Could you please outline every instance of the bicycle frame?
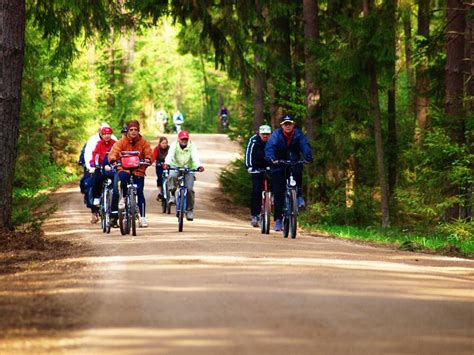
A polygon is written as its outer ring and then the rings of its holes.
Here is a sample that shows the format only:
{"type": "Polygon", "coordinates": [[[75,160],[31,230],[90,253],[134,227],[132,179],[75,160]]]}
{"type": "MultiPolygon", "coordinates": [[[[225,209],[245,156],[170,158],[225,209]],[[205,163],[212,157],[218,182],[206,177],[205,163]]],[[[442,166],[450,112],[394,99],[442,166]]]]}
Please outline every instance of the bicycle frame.
{"type": "Polygon", "coordinates": [[[178,171],[178,187],[176,197],[176,215],[178,219],[178,231],[183,232],[184,213],[188,212],[187,211],[187,204],[188,188],[186,185],[186,176],[190,173],[196,172],[200,171],[196,169],[182,168],[170,168],[170,170],[178,171]]]}
{"type": "Polygon", "coordinates": [[[289,176],[286,180],[286,185],[284,202],[283,209],[283,237],[287,238],[289,233],[292,239],[296,238],[297,230],[297,218],[299,211],[298,212],[297,195],[297,184],[293,176],[293,167],[300,164],[304,164],[304,161],[280,161],[279,163],[286,166],[286,169],[289,169],[289,176]]]}
{"type": "MultiPolygon", "coordinates": [[[[119,217],[120,227],[122,235],[130,234],[130,228],[132,231],[132,235],[136,237],[136,221],[140,218],[140,214],[138,202],[137,186],[134,181],[134,172],[139,167],[131,168],[126,168],[130,171],[130,175],[127,181],[126,192],[126,196],[123,196],[125,200],[125,208],[123,212],[119,212],[119,217]]],[[[150,165],[148,162],[140,160],[139,165],[150,165]]],[[[122,154],[126,153],[130,153],[132,155],[138,155],[138,152],[122,152],[122,154]]],[[[121,193],[122,189],[119,189],[119,193],[121,193]]]]}

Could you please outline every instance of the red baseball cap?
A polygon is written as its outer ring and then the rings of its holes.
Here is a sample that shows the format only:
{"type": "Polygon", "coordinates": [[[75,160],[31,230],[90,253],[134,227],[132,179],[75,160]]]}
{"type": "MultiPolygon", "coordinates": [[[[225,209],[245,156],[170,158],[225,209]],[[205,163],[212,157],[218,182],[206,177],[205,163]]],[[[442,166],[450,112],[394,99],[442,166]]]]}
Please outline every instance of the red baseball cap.
{"type": "Polygon", "coordinates": [[[189,139],[189,135],[188,131],[184,130],[180,131],[178,135],[178,139],[185,139],[183,138],[189,139]]]}
{"type": "Polygon", "coordinates": [[[112,128],[108,127],[103,127],[101,130],[101,135],[108,134],[112,134],[113,132],[112,128]]]}

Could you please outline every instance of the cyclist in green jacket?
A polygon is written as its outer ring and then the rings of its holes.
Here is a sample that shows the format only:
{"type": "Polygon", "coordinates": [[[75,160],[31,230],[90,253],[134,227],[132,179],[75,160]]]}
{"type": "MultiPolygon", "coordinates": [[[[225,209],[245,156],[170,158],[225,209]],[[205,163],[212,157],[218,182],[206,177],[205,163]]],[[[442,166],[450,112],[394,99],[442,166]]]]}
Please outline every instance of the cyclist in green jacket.
{"type": "MultiPolygon", "coordinates": [[[[168,169],[171,167],[196,169],[202,172],[205,168],[201,165],[196,146],[190,140],[188,131],[183,130],[179,132],[177,142],[171,145],[169,149],[168,154],[165,159],[164,169],[168,169]]],[[[188,221],[193,221],[194,194],[193,185],[194,187],[195,173],[190,173],[186,175],[185,184],[188,189],[188,196],[186,217],[188,221]]],[[[171,170],[168,177],[168,186],[170,194],[170,203],[175,203],[175,194],[178,176],[178,172],[171,170]]]]}

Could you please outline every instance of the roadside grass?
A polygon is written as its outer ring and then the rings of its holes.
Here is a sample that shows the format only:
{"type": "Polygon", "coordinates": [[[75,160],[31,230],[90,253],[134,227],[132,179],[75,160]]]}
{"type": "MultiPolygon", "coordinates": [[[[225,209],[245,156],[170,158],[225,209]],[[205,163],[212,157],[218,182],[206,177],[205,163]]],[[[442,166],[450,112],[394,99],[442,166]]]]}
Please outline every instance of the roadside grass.
{"type": "Polygon", "coordinates": [[[474,258],[474,235],[463,236],[449,235],[434,231],[433,233],[426,233],[393,227],[385,229],[374,227],[369,227],[363,228],[345,225],[311,224],[303,221],[300,225],[307,231],[318,233],[323,233],[333,237],[369,242],[389,246],[394,246],[400,250],[442,254],[444,255],[474,258]]]}
{"type": "Polygon", "coordinates": [[[53,174],[49,174],[47,182],[36,186],[20,187],[13,188],[12,203],[12,223],[15,229],[24,231],[39,230],[45,219],[56,210],[56,205],[49,202],[49,194],[57,189],[61,186],[68,183],[78,181],[79,177],[77,174],[66,174],[61,168],[53,174]]]}

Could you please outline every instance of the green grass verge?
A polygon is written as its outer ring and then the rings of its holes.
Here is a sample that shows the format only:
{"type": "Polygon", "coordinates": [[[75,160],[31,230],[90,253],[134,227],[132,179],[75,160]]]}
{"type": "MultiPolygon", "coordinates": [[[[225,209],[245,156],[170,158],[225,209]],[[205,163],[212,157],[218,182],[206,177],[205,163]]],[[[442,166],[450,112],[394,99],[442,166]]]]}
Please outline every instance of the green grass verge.
{"type": "Polygon", "coordinates": [[[62,167],[54,166],[49,169],[48,179],[44,179],[41,184],[35,186],[21,187],[14,187],[13,191],[12,202],[13,209],[12,212],[12,223],[15,229],[30,230],[38,230],[47,217],[53,213],[56,209],[56,205],[48,206],[49,198],[49,192],[54,191],[61,186],[67,183],[79,180],[79,175],[72,173],[66,173],[62,167]]]}
{"type": "Polygon", "coordinates": [[[474,236],[461,237],[452,235],[440,234],[436,234],[424,235],[418,232],[413,232],[398,228],[392,228],[384,229],[372,227],[363,228],[345,225],[326,225],[320,224],[318,225],[302,222],[301,225],[304,229],[313,232],[323,232],[331,236],[340,238],[370,242],[385,245],[395,245],[399,250],[426,252],[435,252],[439,254],[474,258],[474,236]]]}

